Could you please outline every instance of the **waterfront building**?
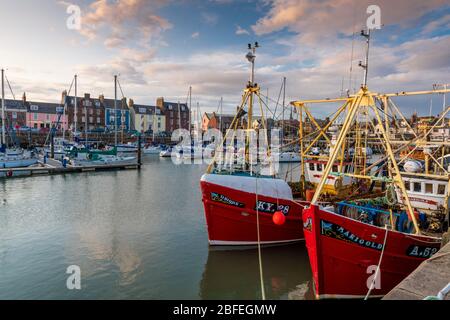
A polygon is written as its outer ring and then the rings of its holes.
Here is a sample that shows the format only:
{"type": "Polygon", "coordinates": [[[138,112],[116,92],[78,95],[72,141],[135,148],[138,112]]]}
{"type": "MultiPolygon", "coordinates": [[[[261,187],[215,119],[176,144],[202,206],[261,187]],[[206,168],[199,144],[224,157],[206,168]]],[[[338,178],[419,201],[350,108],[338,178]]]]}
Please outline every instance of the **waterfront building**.
{"type": "Polygon", "coordinates": [[[202,117],[202,131],[204,132],[208,130],[209,129],[221,129],[223,134],[230,128],[233,120],[235,116],[234,115],[226,114],[219,114],[214,112],[210,113],[205,112],[202,117]]]}
{"type": "MultiPolygon", "coordinates": [[[[26,126],[27,103],[25,93],[22,100],[5,99],[5,127],[9,129],[13,128],[17,128],[26,126]]],[[[0,116],[0,127],[2,121],[0,116]]]]}
{"type": "MultiPolygon", "coordinates": [[[[102,95],[97,98],[92,98],[89,93],[85,93],[84,97],[77,97],[77,113],[76,117],[77,127],[77,131],[84,131],[86,126],[86,119],[87,121],[87,130],[105,130],[105,109],[103,105],[103,101],[104,99],[102,95]]],[[[66,110],[68,125],[71,129],[75,124],[75,96],[67,96],[66,92],[63,91],[62,100],[66,105],[66,110]]]]}
{"type": "Polygon", "coordinates": [[[115,110],[114,105],[114,99],[107,99],[103,98],[102,100],[103,102],[105,118],[105,127],[109,130],[113,131],[116,124],[115,119],[115,115],[117,119],[117,131],[128,131],[131,129],[130,122],[130,111],[127,104],[127,99],[125,98],[116,101],[116,106],[117,110],[115,110]]]}
{"type": "Polygon", "coordinates": [[[139,104],[135,104],[131,98],[129,101],[129,107],[131,114],[131,128],[138,131],[142,133],[150,132],[153,133],[158,134],[165,131],[166,125],[165,120],[165,116],[160,109],[155,106],[143,105],[139,104]]]}
{"type": "Polygon", "coordinates": [[[67,120],[64,114],[64,105],[56,103],[40,102],[29,102],[27,104],[26,125],[31,128],[38,129],[43,129],[48,130],[54,126],[59,131],[63,129],[67,129],[67,120]]]}
{"type": "Polygon", "coordinates": [[[160,109],[166,120],[165,123],[165,127],[166,127],[165,131],[171,133],[177,129],[182,128],[190,131],[190,110],[186,103],[182,103],[178,102],[177,103],[169,102],[164,101],[163,96],[157,99],[156,106],[160,109]]]}

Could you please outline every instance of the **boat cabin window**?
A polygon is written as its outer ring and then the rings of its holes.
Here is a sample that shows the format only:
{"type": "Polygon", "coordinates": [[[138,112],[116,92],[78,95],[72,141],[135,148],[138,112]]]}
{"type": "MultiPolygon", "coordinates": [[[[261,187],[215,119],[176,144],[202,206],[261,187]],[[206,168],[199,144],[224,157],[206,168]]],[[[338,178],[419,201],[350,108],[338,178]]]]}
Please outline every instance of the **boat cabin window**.
{"type": "Polygon", "coordinates": [[[309,166],[310,171],[315,171],[315,167],[314,163],[310,163],[309,166]]]}
{"type": "Polygon", "coordinates": [[[439,184],[438,187],[438,192],[436,192],[440,195],[445,195],[445,192],[446,186],[442,184],[439,184]]]}
{"type": "Polygon", "coordinates": [[[417,182],[414,182],[413,184],[414,192],[420,192],[422,191],[422,187],[421,183],[417,182]]]}
{"type": "Polygon", "coordinates": [[[410,189],[410,182],[408,181],[404,181],[405,188],[408,192],[410,189]]]}
{"type": "Polygon", "coordinates": [[[322,170],[322,164],[317,164],[317,171],[321,172],[322,170]]]}
{"type": "Polygon", "coordinates": [[[338,166],[336,165],[334,165],[332,169],[333,172],[338,172],[338,166]]]}
{"type": "Polygon", "coordinates": [[[433,185],[429,183],[426,183],[425,186],[425,193],[432,194],[433,192],[433,185]]]}

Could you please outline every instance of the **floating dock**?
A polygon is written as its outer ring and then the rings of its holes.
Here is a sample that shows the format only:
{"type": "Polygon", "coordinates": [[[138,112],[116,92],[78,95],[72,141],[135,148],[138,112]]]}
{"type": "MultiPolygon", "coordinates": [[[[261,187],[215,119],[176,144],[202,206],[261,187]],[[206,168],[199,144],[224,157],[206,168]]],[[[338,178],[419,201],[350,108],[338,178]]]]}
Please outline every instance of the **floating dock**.
{"type": "Polygon", "coordinates": [[[51,159],[47,159],[45,163],[41,161],[39,161],[38,165],[22,168],[14,168],[0,169],[0,179],[2,178],[6,179],[13,178],[26,177],[33,176],[67,174],[87,172],[106,171],[137,169],[141,166],[136,162],[136,164],[118,164],[104,165],[82,166],[72,166],[68,165],[64,167],[61,162],[51,159]]]}
{"type": "MultiPolygon", "coordinates": [[[[383,300],[422,300],[429,296],[434,297],[445,287],[450,283],[450,243],[447,243],[444,247],[429,259],[424,262],[412,273],[383,298],[383,300]]],[[[446,300],[450,300],[450,295],[447,295],[446,300]]]]}

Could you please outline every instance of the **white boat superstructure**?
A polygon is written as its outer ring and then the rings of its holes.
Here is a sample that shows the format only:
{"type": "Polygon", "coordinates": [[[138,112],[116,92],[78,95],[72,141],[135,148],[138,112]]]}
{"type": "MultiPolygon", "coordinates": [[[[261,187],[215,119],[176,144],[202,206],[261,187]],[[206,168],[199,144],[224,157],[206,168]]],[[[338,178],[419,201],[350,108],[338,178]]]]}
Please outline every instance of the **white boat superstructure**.
{"type": "Polygon", "coordinates": [[[6,169],[7,168],[11,168],[28,167],[37,163],[38,159],[35,154],[31,151],[27,151],[16,149],[10,151],[6,150],[4,153],[0,153],[0,168],[6,169]]]}
{"type": "MultiPolygon", "coordinates": [[[[435,211],[441,208],[449,208],[450,206],[448,179],[442,179],[424,178],[410,175],[406,174],[402,174],[402,176],[408,196],[412,206],[417,209],[427,211],[435,211]]],[[[401,196],[401,192],[396,188],[398,202],[404,204],[404,197],[401,196]]]]}
{"type": "Polygon", "coordinates": [[[144,154],[155,155],[159,155],[161,153],[162,149],[160,146],[148,146],[143,149],[144,154]]]}

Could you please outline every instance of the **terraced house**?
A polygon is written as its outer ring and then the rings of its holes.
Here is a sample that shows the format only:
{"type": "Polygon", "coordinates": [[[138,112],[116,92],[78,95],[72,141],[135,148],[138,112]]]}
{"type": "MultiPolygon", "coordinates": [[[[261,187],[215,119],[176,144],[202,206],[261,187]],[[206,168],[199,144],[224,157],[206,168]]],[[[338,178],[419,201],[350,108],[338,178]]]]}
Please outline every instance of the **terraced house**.
{"type": "Polygon", "coordinates": [[[162,112],[166,119],[166,127],[165,131],[171,133],[177,129],[182,128],[190,131],[190,110],[186,103],[165,102],[163,97],[157,99],[157,106],[162,112]]]}
{"type": "Polygon", "coordinates": [[[144,133],[159,134],[165,131],[166,128],[165,117],[159,108],[155,106],[136,104],[131,98],[129,101],[129,107],[131,114],[131,125],[132,129],[144,133]]]}

